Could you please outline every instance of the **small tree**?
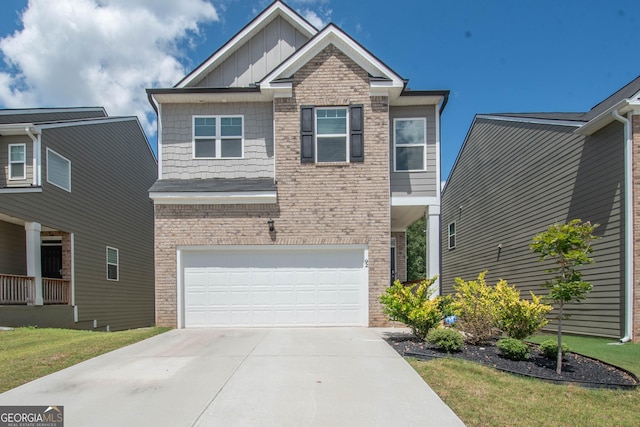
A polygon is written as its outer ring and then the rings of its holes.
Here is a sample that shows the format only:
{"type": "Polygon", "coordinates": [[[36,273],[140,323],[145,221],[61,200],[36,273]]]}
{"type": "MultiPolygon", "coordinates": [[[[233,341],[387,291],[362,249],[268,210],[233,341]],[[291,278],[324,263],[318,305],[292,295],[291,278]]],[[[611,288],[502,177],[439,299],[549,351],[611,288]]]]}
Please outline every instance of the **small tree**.
{"type": "Polygon", "coordinates": [[[575,219],[567,223],[551,225],[548,230],[535,236],[530,246],[533,251],[538,254],[540,261],[551,259],[557,265],[546,272],[557,274],[543,285],[549,289],[548,298],[558,305],[558,347],[556,373],[560,374],[562,369],[562,325],[564,304],[573,301],[580,302],[592,288],[591,284],[582,280],[582,275],[576,268],[581,265],[594,262],[588,255],[592,252],[591,242],[597,238],[592,232],[599,225],[575,219]]]}

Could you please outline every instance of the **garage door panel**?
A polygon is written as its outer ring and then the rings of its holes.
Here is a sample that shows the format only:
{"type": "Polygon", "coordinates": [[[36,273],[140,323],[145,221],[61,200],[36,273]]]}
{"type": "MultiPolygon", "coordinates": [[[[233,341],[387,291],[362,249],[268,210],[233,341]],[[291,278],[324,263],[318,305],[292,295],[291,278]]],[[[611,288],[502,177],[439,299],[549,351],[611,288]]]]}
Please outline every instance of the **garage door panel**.
{"type": "Polygon", "coordinates": [[[265,326],[362,325],[366,316],[366,271],[363,267],[363,249],[343,249],[336,246],[336,250],[311,250],[303,248],[291,250],[203,251],[186,251],[183,259],[184,319],[186,327],[209,326],[265,326]]]}

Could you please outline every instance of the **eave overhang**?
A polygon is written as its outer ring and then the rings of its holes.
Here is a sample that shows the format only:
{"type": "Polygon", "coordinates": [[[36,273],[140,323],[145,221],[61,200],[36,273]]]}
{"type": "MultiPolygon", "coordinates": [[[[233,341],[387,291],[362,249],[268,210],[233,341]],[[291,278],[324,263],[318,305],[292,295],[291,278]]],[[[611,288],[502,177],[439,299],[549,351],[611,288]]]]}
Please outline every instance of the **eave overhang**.
{"type": "Polygon", "coordinates": [[[613,111],[617,111],[621,115],[625,115],[629,113],[640,114],[640,101],[637,97],[633,97],[633,99],[626,99],[622,100],[589,121],[575,131],[575,133],[582,135],[591,135],[616,120],[613,115],[613,111]]]}
{"type": "Polygon", "coordinates": [[[36,128],[34,124],[30,123],[13,123],[11,124],[4,124],[0,125],[0,136],[29,135],[29,132],[34,135],[38,134],[41,132],[36,128]]]}
{"type": "Polygon", "coordinates": [[[155,205],[190,204],[210,204],[214,205],[227,204],[273,204],[277,203],[277,191],[256,191],[254,192],[150,192],[149,197],[153,200],[155,205]]]}

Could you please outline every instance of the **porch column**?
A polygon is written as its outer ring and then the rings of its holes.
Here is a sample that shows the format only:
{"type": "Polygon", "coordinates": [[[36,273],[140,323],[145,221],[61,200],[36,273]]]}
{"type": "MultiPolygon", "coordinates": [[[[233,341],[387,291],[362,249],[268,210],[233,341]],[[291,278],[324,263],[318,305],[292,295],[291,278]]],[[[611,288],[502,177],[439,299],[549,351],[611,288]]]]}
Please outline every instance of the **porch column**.
{"type": "Polygon", "coordinates": [[[27,275],[35,278],[35,305],[43,305],[43,293],[41,267],[41,224],[34,222],[25,222],[26,238],[27,275]]]}
{"type": "MultiPolygon", "coordinates": [[[[440,274],[439,268],[440,264],[440,206],[429,206],[426,213],[426,275],[427,279],[440,274]]],[[[438,295],[440,287],[440,280],[439,277],[431,287],[435,290],[434,295],[438,295]]]]}

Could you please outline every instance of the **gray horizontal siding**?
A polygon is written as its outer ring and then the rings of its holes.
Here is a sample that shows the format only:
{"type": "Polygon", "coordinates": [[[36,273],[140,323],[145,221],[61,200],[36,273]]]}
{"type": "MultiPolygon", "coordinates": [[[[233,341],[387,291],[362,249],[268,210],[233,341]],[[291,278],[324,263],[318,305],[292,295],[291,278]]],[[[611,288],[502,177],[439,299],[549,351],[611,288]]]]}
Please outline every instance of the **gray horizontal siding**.
{"type": "Polygon", "coordinates": [[[0,221],[0,274],[22,275],[26,275],[26,244],[25,239],[26,237],[25,228],[22,226],[2,221],[0,221]]]}
{"type": "Polygon", "coordinates": [[[273,117],[273,105],[269,103],[228,103],[224,104],[162,104],[162,179],[232,178],[274,178],[273,117]],[[193,115],[244,115],[244,159],[193,159],[193,115]]]}
{"type": "Polygon", "coordinates": [[[392,196],[426,196],[435,197],[439,189],[439,184],[437,181],[436,166],[440,160],[437,157],[436,145],[437,141],[436,128],[436,106],[432,105],[425,105],[427,106],[390,107],[390,134],[389,138],[390,144],[390,187],[392,196]],[[426,118],[427,140],[427,146],[426,150],[427,160],[427,167],[425,172],[394,172],[395,151],[394,146],[394,135],[393,120],[399,118],[426,118]]]}
{"type": "Polygon", "coordinates": [[[534,235],[545,230],[551,224],[577,218],[601,224],[596,233],[602,238],[594,244],[595,264],[583,267],[584,278],[593,283],[593,290],[582,304],[570,304],[567,311],[571,316],[565,323],[565,331],[614,337],[620,337],[622,332],[624,287],[623,148],[623,127],[615,122],[591,137],[575,135],[570,127],[476,119],[442,196],[442,238],[441,275],[443,293],[452,293],[455,276],[473,280],[482,270],[488,270],[487,279],[492,285],[501,277],[527,294],[529,290],[541,295],[547,291],[539,285],[552,277],[544,271],[551,263],[540,263],[529,247],[534,235]],[[457,248],[449,250],[447,243],[448,224],[454,221],[457,229],[457,248]]]}
{"type": "Polygon", "coordinates": [[[217,67],[196,86],[200,87],[245,87],[258,82],[305,43],[308,39],[281,17],[278,17],[257,33],[249,40],[217,67]]]}
{"type": "Polygon", "coordinates": [[[97,320],[100,327],[109,325],[113,330],[153,325],[154,321],[153,206],[146,193],[156,179],[156,163],[137,122],[133,121],[47,129],[43,131],[42,141],[43,165],[43,192],[34,194],[0,194],[0,212],[28,221],[39,222],[44,226],[74,234],[75,251],[74,266],[77,302],[80,322],[97,320]],[[46,182],[46,151],[47,146],[71,161],[73,190],[69,193],[46,182]],[[120,261],[120,282],[106,281],[106,245],[119,249],[120,261]]]}

